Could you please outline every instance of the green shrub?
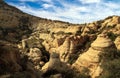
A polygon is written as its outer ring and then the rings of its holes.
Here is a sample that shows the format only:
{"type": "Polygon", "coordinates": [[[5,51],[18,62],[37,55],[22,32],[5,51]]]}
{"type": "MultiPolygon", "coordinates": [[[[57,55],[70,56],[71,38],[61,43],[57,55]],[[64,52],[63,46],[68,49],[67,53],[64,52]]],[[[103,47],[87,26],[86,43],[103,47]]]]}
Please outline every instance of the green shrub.
{"type": "Polygon", "coordinates": [[[60,35],[63,34],[61,35],[65,34],[63,31],[60,31],[55,34],[60,35]]]}
{"type": "Polygon", "coordinates": [[[68,35],[72,35],[72,33],[70,32],[64,34],[68,35]]]}
{"type": "Polygon", "coordinates": [[[90,48],[91,44],[93,41],[89,41],[91,42],[87,42],[85,45],[85,49],[84,52],[88,50],[90,48]]]}
{"type": "Polygon", "coordinates": [[[112,32],[108,32],[107,34],[109,38],[113,41],[116,39],[117,35],[112,32]]]}
{"type": "Polygon", "coordinates": [[[75,35],[81,35],[82,32],[81,31],[77,31],[75,35]]]}
{"type": "Polygon", "coordinates": [[[79,56],[79,53],[78,55],[79,51],[77,54],[71,54],[70,59],[69,57],[70,61],[69,59],[68,63],[72,64],[76,61],[79,56]]]}
{"type": "Polygon", "coordinates": [[[106,27],[109,29],[115,28],[116,25],[111,25],[113,26],[109,25],[106,27]]]}
{"type": "Polygon", "coordinates": [[[92,29],[87,33],[91,34],[95,34],[96,32],[96,31],[92,29]]]}
{"type": "Polygon", "coordinates": [[[120,57],[119,59],[115,59],[111,61],[103,62],[104,63],[100,66],[103,68],[103,72],[100,77],[97,78],[120,78],[120,57]]]}

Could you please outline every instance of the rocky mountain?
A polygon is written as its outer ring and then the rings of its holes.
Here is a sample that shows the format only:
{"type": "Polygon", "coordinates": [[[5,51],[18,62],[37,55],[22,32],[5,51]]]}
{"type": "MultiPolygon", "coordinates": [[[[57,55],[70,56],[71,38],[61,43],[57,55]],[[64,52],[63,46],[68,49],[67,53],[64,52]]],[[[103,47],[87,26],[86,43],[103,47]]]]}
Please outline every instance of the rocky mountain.
{"type": "Polygon", "coordinates": [[[24,35],[28,35],[32,33],[32,31],[48,32],[50,31],[48,29],[52,27],[66,27],[71,24],[69,23],[58,21],[54,21],[47,19],[40,18],[24,13],[18,9],[5,3],[3,0],[1,0],[0,5],[0,22],[1,20],[0,25],[0,34],[2,34],[5,36],[1,37],[1,39],[5,39],[5,40],[13,42],[18,42],[16,41],[21,40],[24,35]]]}
{"type": "Polygon", "coordinates": [[[2,0],[0,0],[0,78],[119,78],[120,76],[120,43],[120,16],[110,16],[102,20],[91,22],[93,23],[79,24],[73,24],[66,22],[59,21],[55,20],[51,20],[43,18],[36,17],[25,13],[14,7],[9,5],[2,0]]]}

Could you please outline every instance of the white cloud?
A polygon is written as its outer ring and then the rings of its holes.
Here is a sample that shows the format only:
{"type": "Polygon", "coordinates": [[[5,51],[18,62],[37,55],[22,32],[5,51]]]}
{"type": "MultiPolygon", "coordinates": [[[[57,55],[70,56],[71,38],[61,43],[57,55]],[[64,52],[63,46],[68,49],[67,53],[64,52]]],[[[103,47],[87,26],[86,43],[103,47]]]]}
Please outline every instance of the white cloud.
{"type": "Polygon", "coordinates": [[[104,5],[112,9],[115,9],[120,8],[120,7],[119,3],[109,2],[108,3],[104,3],[104,5]]]}
{"type": "Polygon", "coordinates": [[[42,6],[46,9],[52,7],[54,7],[54,5],[50,4],[43,4],[42,6]]]}
{"type": "MultiPolygon", "coordinates": [[[[36,9],[29,6],[24,5],[10,4],[13,5],[25,12],[36,16],[55,20],[60,20],[69,22],[74,23],[83,23],[90,22],[98,20],[103,19],[108,16],[114,15],[117,14],[115,15],[120,15],[120,8],[119,3],[105,2],[102,1],[97,4],[93,5],[92,4],[88,6],[89,5],[79,5],[73,4],[72,6],[72,3],[70,4],[64,2],[64,0],[61,0],[61,4],[62,4],[64,8],[58,7],[52,4],[48,3],[41,5],[45,8],[49,8],[49,7],[53,9],[56,12],[52,12],[48,10],[44,10],[43,8],[36,9]]],[[[97,0],[93,0],[95,2],[97,2],[97,0]]],[[[89,0],[89,1],[90,4],[90,2],[91,0],[89,0]]],[[[50,2],[52,1],[50,0],[49,0],[50,2]]],[[[88,1],[88,0],[85,0],[87,1],[88,1]]]]}
{"type": "Polygon", "coordinates": [[[85,3],[99,3],[101,1],[99,0],[79,0],[80,2],[85,3]]]}

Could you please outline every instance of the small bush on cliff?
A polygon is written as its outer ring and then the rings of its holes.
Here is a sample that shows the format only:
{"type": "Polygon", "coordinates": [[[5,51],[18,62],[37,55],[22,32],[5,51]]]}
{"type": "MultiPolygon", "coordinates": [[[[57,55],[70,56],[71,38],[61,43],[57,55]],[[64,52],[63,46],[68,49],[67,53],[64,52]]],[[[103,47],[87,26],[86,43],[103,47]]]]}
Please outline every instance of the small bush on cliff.
{"type": "Polygon", "coordinates": [[[70,58],[69,57],[70,61],[69,59],[68,63],[72,64],[76,61],[79,56],[80,53],[79,52],[76,54],[72,54],[70,58]]]}
{"type": "Polygon", "coordinates": [[[117,35],[112,32],[108,32],[107,34],[109,38],[113,41],[116,39],[117,35]]]}
{"type": "Polygon", "coordinates": [[[60,35],[63,34],[61,35],[65,34],[63,31],[60,31],[55,34],[60,35]]]}
{"type": "Polygon", "coordinates": [[[113,26],[109,25],[106,27],[109,29],[115,28],[116,25],[111,25],[113,26]]]}
{"type": "Polygon", "coordinates": [[[91,30],[87,32],[90,34],[95,34],[97,32],[95,30],[91,29],[89,29],[91,30]]]}

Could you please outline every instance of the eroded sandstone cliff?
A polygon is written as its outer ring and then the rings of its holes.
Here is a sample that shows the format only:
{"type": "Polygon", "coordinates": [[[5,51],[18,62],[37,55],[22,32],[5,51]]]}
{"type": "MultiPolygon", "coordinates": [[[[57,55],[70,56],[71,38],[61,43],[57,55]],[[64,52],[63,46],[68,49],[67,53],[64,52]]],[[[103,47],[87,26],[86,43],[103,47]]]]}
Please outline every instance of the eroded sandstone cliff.
{"type": "Polygon", "coordinates": [[[119,64],[120,58],[120,51],[119,53],[120,47],[120,30],[119,32],[120,26],[120,17],[118,16],[111,16],[102,20],[98,21],[95,21],[91,23],[83,24],[74,24],[53,20],[55,21],[36,17],[25,13],[14,7],[9,5],[2,0],[0,0],[0,78],[112,78],[118,78],[120,77],[119,73],[120,63],[119,64]]]}

